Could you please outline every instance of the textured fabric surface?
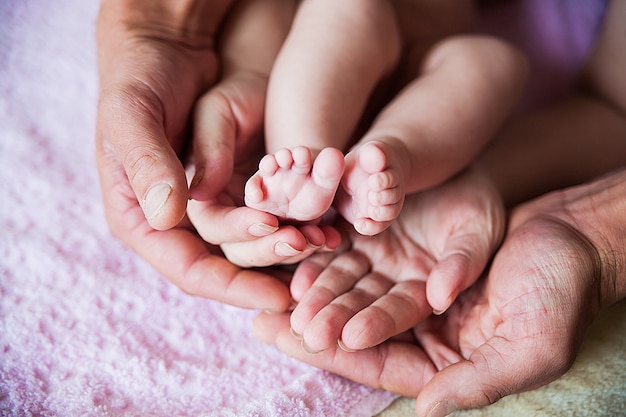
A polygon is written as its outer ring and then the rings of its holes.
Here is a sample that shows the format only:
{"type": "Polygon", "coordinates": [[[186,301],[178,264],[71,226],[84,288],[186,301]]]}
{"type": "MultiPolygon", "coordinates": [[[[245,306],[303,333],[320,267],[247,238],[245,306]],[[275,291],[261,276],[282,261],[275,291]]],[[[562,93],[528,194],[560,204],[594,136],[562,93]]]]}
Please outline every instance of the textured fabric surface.
{"type": "MultiPolygon", "coordinates": [[[[481,409],[455,412],[454,417],[517,417],[542,416],[577,417],[626,416],[626,340],[626,301],[622,301],[601,314],[589,331],[583,343],[577,359],[570,370],[558,380],[538,389],[506,397],[492,405],[481,409]]],[[[400,398],[377,417],[415,417],[415,402],[413,398],[400,398]]]]}
{"type": "Polygon", "coordinates": [[[0,398],[0,416],[370,416],[383,409],[394,396],[368,388],[289,359],[272,347],[258,343],[251,334],[252,312],[185,295],[112,237],[104,221],[94,161],[93,144],[97,90],[94,29],[98,0],[3,0],[0,4],[0,398]]]}
{"type": "MultiPolygon", "coordinates": [[[[0,416],[373,416],[396,397],[368,388],[295,361],[256,341],[250,333],[254,313],[183,294],[111,236],[103,218],[92,146],[97,92],[94,31],[98,0],[0,0],[0,416]]],[[[584,353],[582,363],[598,364],[597,373],[586,382],[600,381],[604,374],[616,383],[594,391],[575,388],[564,379],[553,383],[543,395],[566,392],[581,401],[602,400],[605,393],[624,409],[624,359],[614,349],[624,350],[624,339],[609,339],[613,331],[625,333],[613,323],[584,353]]],[[[557,63],[539,67],[550,70],[579,62],[579,52],[588,46],[588,38],[577,39],[575,44],[551,43],[559,51],[579,51],[564,61],[557,52],[546,53],[557,63]]],[[[529,0],[522,10],[530,17],[537,11],[531,5],[552,4],[552,12],[541,15],[549,23],[541,27],[553,28],[550,17],[563,16],[553,1],[529,0]]],[[[584,384],[587,368],[576,365],[571,374],[578,372],[575,384],[584,384]]],[[[517,396],[503,400],[509,409],[517,404],[517,396]]],[[[539,404],[526,415],[544,415],[539,404]]],[[[591,16],[583,6],[577,17],[591,16]]]]}

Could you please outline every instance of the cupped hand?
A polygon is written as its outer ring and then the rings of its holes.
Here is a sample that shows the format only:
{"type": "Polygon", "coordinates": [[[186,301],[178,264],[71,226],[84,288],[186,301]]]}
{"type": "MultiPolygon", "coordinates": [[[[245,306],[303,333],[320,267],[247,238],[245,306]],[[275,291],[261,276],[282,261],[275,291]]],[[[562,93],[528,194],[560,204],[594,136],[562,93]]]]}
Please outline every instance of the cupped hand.
{"type": "MultiPolygon", "coordinates": [[[[102,3],[98,23],[99,68],[101,93],[98,109],[96,140],[96,154],[106,217],[113,234],[186,292],[239,306],[277,311],[285,311],[291,302],[288,289],[282,281],[259,272],[242,270],[226,260],[218,249],[203,241],[185,217],[185,209],[190,195],[181,158],[189,146],[189,138],[216,130],[215,126],[197,123],[190,127],[200,97],[215,87],[220,71],[224,69],[217,46],[222,27],[233,12],[232,1],[201,2],[182,2],[106,0],[102,3]]],[[[198,140],[207,152],[202,153],[205,164],[211,166],[211,185],[204,197],[214,197],[230,182],[234,165],[247,155],[248,144],[254,142],[246,130],[241,136],[244,140],[234,144],[234,135],[212,135],[198,140]]],[[[239,116],[252,126],[259,117],[252,105],[242,110],[250,112],[239,116]]],[[[261,216],[260,222],[271,224],[274,220],[261,216]]]]}
{"type": "Polygon", "coordinates": [[[282,0],[248,0],[239,2],[232,9],[222,31],[219,44],[220,56],[223,62],[221,77],[218,83],[199,99],[194,114],[191,196],[187,212],[199,235],[209,244],[219,245],[227,260],[241,267],[258,267],[297,262],[317,250],[335,247],[341,238],[332,227],[312,225],[301,226],[281,225],[276,216],[244,206],[243,197],[245,181],[257,170],[258,162],[265,152],[263,132],[266,94],[270,70],[288,32],[295,12],[295,2],[282,0]]]}
{"type": "Polygon", "coordinates": [[[302,345],[311,352],[318,352],[339,344],[344,350],[362,350],[378,344],[413,327],[434,310],[440,315],[451,305],[458,295],[478,279],[501,240],[504,230],[504,207],[491,183],[477,169],[469,169],[463,174],[438,188],[409,196],[399,219],[387,230],[374,238],[352,233],[352,249],[337,256],[320,254],[303,261],[295,272],[291,285],[292,295],[298,304],[291,316],[291,327],[302,339],[302,345]]]}
{"type": "Polygon", "coordinates": [[[626,204],[626,171],[622,171],[588,185],[545,196],[517,208],[511,216],[510,229],[486,276],[459,297],[444,315],[431,317],[411,329],[409,336],[414,338],[413,342],[390,340],[373,348],[350,354],[335,346],[315,355],[305,352],[290,332],[288,315],[260,315],[255,323],[256,334],[262,340],[277,344],[281,350],[299,359],[368,385],[415,397],[418,416],[444,416],[457,409],[477,408],[493,403],[504,396],[541,386],[559,377],[571,366],[586,329],[599,310],[626,296],[626,284],[623,279],[626,254],[620,242],[624,232],[624,208],[626,204]]]}
{"type": "Polygon", "coordinates": [[[147,220],[153,228],[161,230],[168,229],[178,224],[184,215],[188,192],[183,166],[178,157],[184,151],[192,109],[198,96],[217,80],[219,66],[215,45],[218,27],[230,7],[230,1],[217,2],[213,10],[203,10],[195,14],[191,13],[187,22],[181,18],[184,11],[163,3],[158,7],[150,1],[136,2],[121,0],[104,0],[101,5],[98,21],[98,45],[100,92],[96,138],[97,154],[105,206],[112,228],[121,232],[125,230],[124,222],[117,218],[113,208],[120,196],[129,191],[140,204],[147,220]]]}
{"type": "Polygon", "coordinates": [[[516,208],[511,215],[508,234],[485,280],[471,289],[447,315],[430,320],[415,328],[416,338],[439,371],[417,396],[417,411],[424,416],[428,410],[447,411],[485,406],[507,395],[524,391],[544,385],[563,375],[573,363],[586,330],[601,309],[626,296],[624,277],[624,261],[626,254],[623,244],[626,197],[626,171],[622,170],[592,183],[546,195],[516,208]],[[441,352],[454,352],[454,356],[444,360],[441,352]]]}

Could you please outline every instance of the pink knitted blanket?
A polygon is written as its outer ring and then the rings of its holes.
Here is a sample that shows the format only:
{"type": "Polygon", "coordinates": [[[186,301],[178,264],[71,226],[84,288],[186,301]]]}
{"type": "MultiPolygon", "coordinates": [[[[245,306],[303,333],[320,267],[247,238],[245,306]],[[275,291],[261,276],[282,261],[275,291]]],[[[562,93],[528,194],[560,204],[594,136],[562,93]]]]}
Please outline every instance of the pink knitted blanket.
{"type": "Polygon", "coordinates": [[[290,359],[272,347],[256,342],[251,333],[251,321],[256,313],[185,295],[110,235],[104,220],[95,169],[93,143],[97,89],[94,31],[98,0],[1,0],[0,11],[0,416],[371,416],[387,406],[395,396],[347,380],[290,359]]]}
{"type": "Polygon", "coordinates": [[[0,258],[0,415],[42,416],[370,416],[385,407],[394,396],[346,380],[288,358],[274,348],[257,342],[250,332],[255,313],[184,295],[110,235],[103,216],[95,169],[93,143],[97,89],[94,35],[94,24],[98,6],[97,0],[3,0],[0,11],[0,152],[1,222],[0,258]]]}

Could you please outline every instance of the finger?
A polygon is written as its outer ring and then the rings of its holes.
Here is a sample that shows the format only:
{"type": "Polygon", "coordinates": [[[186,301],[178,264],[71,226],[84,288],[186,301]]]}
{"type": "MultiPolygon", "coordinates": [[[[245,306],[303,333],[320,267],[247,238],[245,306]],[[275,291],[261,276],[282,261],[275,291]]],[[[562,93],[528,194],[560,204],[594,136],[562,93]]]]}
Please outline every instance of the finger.
{"type": "Polygon", "coordinates": [[[353,353],[348,353],[337,348],[333,348],[323,352],[313,355],[302,349],[300,340],[292,335],[289,328],[289,319],[288,314],[274,314],[260,313],[253,322],[253,330],[256,337],[264,343],[276,344],[279,349],[290,356],[312,365],[346,377],[354,381],[376,388],[407,396],[415,397],[427,381],[431,379],[435,372],[435,368],[424,354],[416,345],[405,342],[390,342],[372,349],[353,353]]]}
{"type": "Polygon", "coordinates": [[[487,257],[483,254],[475,254],[476,247],[466,247],[453,245],[448,246],[444,256],[433,268],[428,278],[426,289],[428,301],[432,308],[435,314],[443,314],[452,304],[460,292],[466,288],[477,279],[482,270],[487,265],[487,257]]]}
{"type": "Polygon", "coordinates": [[[294,310],[291,317],[291,325],[294,331],[302,335],[307,325],[316,314],[336,298],[351,289],[354,284],[369,271],[369,262],[364,256],[357,252],[349,252],[333,259],[327,267],[322,270],[312,287],[307,291],[294,310]]]}
{"type": "Polygon", "coordinates": [[[283,226],[269,236],[261,237],[252,241],[224,243],[221,247],[226,257],[235,264],[242,267],[260,267],[278,264],[288,264],[295,263],[308,256],[320,247],[312,246],[304,235],[297,229],[291,226],[283,226]]]}
{"type": "Polygon", "coordinates": [[[262,128],[266,81],[259,77],[242,72],[228,78],[212,89],[199,100],[196,107],[194,118],[193,160],[195,171],[191,184],[191,197],[198,200],[207,200],[216,196],[226,185],[232,176],[237,146],[242,147],[242,143],[247,143],[257,138],[262,128]]]}
{"type": "MultiPolygon", "coordinates": [[[[184,169],[165,133],[164,122],[159,115],[163,113],[153,92],[146,88],[141,88],[129,84],[121,86],[114,90],[110,89],[102,93],[98,108],[97,141],[97,157],[101,177],[106,176],[118,170],[120,165],[144,213],[145,217],[153,228],[163,230],[175,226],[184,216],[188,195],[187,184],[184,169]]],[[[103,177],[103,186],[109,186],[109,180],[103,177]]]]}
{"type": "Polygon", "coordinates": [[[173,283],[188,293],[242,307],[284,312],[292,302],[287,286],[278,279],[258,272],[241,270],[219,255],[211,253],[207,244],[190,229],[176,228],[164,231],[156,231],[146,222],[143,212],[137,204],[134,194],[127,180],[122,167],[118,166],[116,171],[104,172],[101,178],[103,185],[103,196],[107,210],[107,219],[114,234],[127,245],[173,283]]]}
{"type": "Polygon", "coordinates": [[[130,189],[125,196],[119,193],[116,198],[110,198],[112,209],[108,214],[112,221],[112,230],[117,231],[122,241],[173,283],[189,294],[212,299],[240,307],[268,310],[277,312],[284,311],[290,306],[291,299],[287,285],[272,276],[250,270],[242,270],[229,262],[220,255],[212,253],[209,246],[190,229],[176,228],[165,231],[156,231],[147,224],[140,209],[134,200],[130,189]]]}
{"type": "Polygon", "coordinates": [[[559,376],[564,372],[561,364],[550,360],[545,356],[537,355],[542,351],[541,346],[533,346],[529,343],[508,340],[504,338],[494,337],[474,351],[469,358],[449,366],[437,373],[418,395],[416,405],[418,415],[429,416],[444,416],[458,409],[467,409],[483,407],[493,403],[507,395],[543,385],[559,376]]]}
{"type": "Polygon", "coordinates": [[[343,240],[340,232],[334,227],[327,225],[320,225],[319,228],[324,236],[324,247],[319,250],[324,251],[333,251],[337,250],[341,247],[343,240]]]}
{"type": "Polygon", "coordinates": [[[309,225],[297,226],[298,231],[303,235],[307,243],[307,248],[300,254],[285,260],[284,263],[289,264],[294,264],[308,258],[316,252],[319,251],[332,251],[336,249],[342,241],[338,232],[334,227],[328,226],[309,225]]]}
{"type": "MultiPolygon", "coordinates": [[[[435,374],[435,369],[421,349],[413,344],[397,342],[389,342],[371,349],[350,353],[344,351],[337,347],[332,347],[322,352],[315,354],[308,353],[301,347],[301,341],[291,334],[287,326],[277,333],[275,339],[277,347],[283,352],[290,356],[319,368],[324,369],[365,385],[407,396],[415,397],[426,383],[435,374]]],[[[277,321],[271,320],[275,326],[277,321]]]]}
{"type": "MultiPolygon", "coordinates": [[[[303,333],[303,346],[307,347],[310,352],[319,352],[337,344],[347,352],[356,350],[345,345],[342,339],[342,329],[353,317],[389,291],[393,286],[393,282],[382,275],[375,273],[370,273],[361,278],[349,291],[336,297],[331,303],[321,309],[306,326],[303,333]]],[[[364,332],[369,333],[369,326],[377,324],[375,316],[374,320],[363,328],[355,328],[359,335],[364,332]]]]}
{"type": "Polygon", "coordinates": [[[204,201],[190,200],[187,211],[190,219],[200,235],[204,240],[216,246],[226,242],[242,242],[254,240],[258,238],[270,235],[278,230],[278,220],[274,215],[247,207],[224,206],[214,201],[204,201]]]}
{"type": "Polygon", "coordinates": [[[257,339],[263,343],[275,345],[278,334],[284,329],[289,329],[289,313],[279,314],[273,314],[265,312],[261,312],[253,321],[253,333],[257,339]]]}
{"type": "MultiPolygon", "coordinates": [[[[297,228],[293,226],[282,226],[267,236],[258,237],[252,240],[222,243],[221,248],[228,260],[241,267],[260,267],[280,264],[284,265],[297,263],[307,258],[319,250],[329,250],[326,240],[328,235],[331,245],[339,232],[329,227],[322,229],[315,225],[306,225],[297,228]]],[[[261,231],[266,230],[262,227],[261,231]]]]}
{"type": "Polygon", "coordinates": [[[479,243],[486,241],[482,234],[471,233],[466,235],[454,236],[447,243],[441,256],[441,260],[434,265],[429,275],[426,288],[428,301],[436,315],[441,314],[447,310],[459,294],[477,280],[489,261],[492,253],[492,245],[479,243]]]}
{"type": "Polygon", "coordinates": [[[341,334],[342,346],[351,351],[365,349],[379,344],[393,336],[406,331],[431,314],[431,309],[425,298],[425,283],[416,280],[402,282],[397,284],[383,295],[379,297],[368,307],[359,312],[346,323],[341,334]]]}
{"type": "Polygon", "coordinates": [[[316,253],[301,262],[295,271],[290,286],[290,290],[295,301],[301,301],[305,294],[311,287],[321,273],[329,264],[336,255],[332,253],[316,253]]]}

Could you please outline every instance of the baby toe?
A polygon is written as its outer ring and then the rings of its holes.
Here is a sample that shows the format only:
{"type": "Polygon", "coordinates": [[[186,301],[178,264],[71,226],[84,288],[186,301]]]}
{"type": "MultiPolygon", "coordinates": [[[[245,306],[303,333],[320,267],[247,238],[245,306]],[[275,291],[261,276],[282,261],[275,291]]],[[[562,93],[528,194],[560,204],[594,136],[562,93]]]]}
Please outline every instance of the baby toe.
{"type": "Polygon", "coordinates": [[[284,169],[288,169],[292,166],[293,162],[293,156],[291,150],[285,148],[277,151],[274,156],[277,163],[279,167],[284,169]]]}
{"type": "Polygon", "coordinates": [[[371,219],[378,222],[387,222],[395,220],[398,216],[402,208],[402,204],[389,204],[391,205],[375,206],[370,206],[368,209],[368,214],[371,219]]]}
{"type": "Polygon", "coordinates": [[[404,193],[397,188],[388,189],[381,191],[373,191],[368,194],[368,200],[371,205],[378,206],[384,206],[398,204],[402,202],[404,198],[404,193]]]}
{"type": "Polygon", "coordinates": [[[372,191],[381,191],[386,189],[399,187],[400,183],[401,183],[400,176],[397,171],[393,170],[385,170],[385,171],[370,175],[368,179],[368,185],[372,191]]]}
{"type": "Polygon", "coordinates": [[[259,174],[262,176],[270,176],[275,174],[279,167],[276,159],[274,155],[268,154],[263,157],[259,163],[259,174]]]}
{"type": "Polygon", "coordinates": [[[245,204],[251,207],[255,208],[255,206],[263,201],[264,195],[261,185],[262,180],[260,175],[254,175],[246,182],[244,190],[244,198],[245,204]]]}
{"type": "Polygon", "coordinates": [[[309,148],[300,146],[295,148],[291,151],[293,162],[292,170],[293,170],[300,174],[309,174],[311,170],[312,166],[312,161],[311,152],[309,148]]]}
{"type": "Polygon", "coordinates": [[[358,150],[359,164],[364,171],[373,174],[384,170],[387,165],[387,153],[381,148],[386,147],[384,143],[376,141],[372,141],[365,144],[358,150]]]}
{"type": "Polygon", "coordinates": [[[355,221],[353,225],[355,230],[360,234],[366,236],[373,236],[378,234],[382,232],[389,227],[392,223],[391,221],[387,222],[383,222],[375,221],[370,218],[360,218],[355,221]]]}

